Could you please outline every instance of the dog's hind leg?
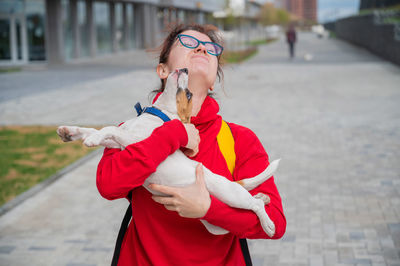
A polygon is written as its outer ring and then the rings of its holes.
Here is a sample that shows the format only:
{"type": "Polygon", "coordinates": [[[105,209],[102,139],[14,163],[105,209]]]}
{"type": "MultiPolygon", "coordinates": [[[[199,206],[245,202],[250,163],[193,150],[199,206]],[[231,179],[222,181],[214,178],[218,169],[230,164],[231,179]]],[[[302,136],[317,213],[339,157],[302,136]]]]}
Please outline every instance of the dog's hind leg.
{"type": "Polygon", "coordinates": [[[214,174],[206,168],[204,168],[204,175],[207,188],[211,194],[218,198],[218,199],[232,207],[244,209],[251,210],[257,215],[260,220],[260,223],[264,231],[271,237],[275,234],[275,225],[269,217],[265,210],[264,205],[264,201],[260,199],[255,198],[243,187],[236,182],[232,182],[221,176],[214,174]]]}
{"type": "Polygon", "coordinates": [[[218,226],[216,226],[204,220],[200,220],[209,232],[215,235],[221,235],[229,233],[229,231],[222,228],[218,226]]]}
{"type": "Polygon", "coordinates": [[[255,188],[270,178],[277,169],[279,165],[280,159],[277,159],[270,163],[268,167],[261,173],[255,177],[245,178],[236,182],[242,186],[247,190],[249,191],[255,188]]]}
{"type": "Polygon", "coordinates": [[[260,192],[260,193],[257,194],[253,196],[254,198],[263,200],[264,204],[264,205],[268,205],[270,202],[270,198],[269,196],[265,194],[260,192]]]}

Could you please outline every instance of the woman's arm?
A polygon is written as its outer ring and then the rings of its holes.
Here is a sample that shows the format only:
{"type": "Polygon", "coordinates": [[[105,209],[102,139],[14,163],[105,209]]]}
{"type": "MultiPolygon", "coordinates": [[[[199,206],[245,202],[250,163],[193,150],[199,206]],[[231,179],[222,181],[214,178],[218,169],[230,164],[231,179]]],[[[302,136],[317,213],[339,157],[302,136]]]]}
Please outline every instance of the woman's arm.
{"type": "Polygon", "coordinates": [[[105,198],[109,200],[126,197],[131,190],[143,184],[146,178],[156,171],[157,166],[171,154],[175,152],[179,147],[187,145],[188,141],[188,136],[184,125],[178,120],[173,120],[163,124],[161,127],[157,128],[152,132],[151,136],[140,142],[129,145],[123,150],[106,148],[97,168],[97,177],[96,181],[99,192],[105,198]]]}
{"type": "MultiPolygon", "coordinates": [[[[211,195],[211,204],[209,210],[202,219],[206,220],[212,224],[222,227],[241,238],[270,238],[263,230],[256,215],[251,211],[233,208],[220,201],[211,195]]],[[[236,164],[234,172],[234,179],[239,180],[248,177],[254,176],[260,173],[269,165],[268,156],[259,140],[253,132],[246,128],[234,124],[230,124],[235,141],[236,164]]],[[[270,196],[271,202],[265,208],[268,215],[275,224],[276,230],[275,235],[271,238],[277,239],[282,237],[286,229],[286,219],[284,215],[281,198],[274,181],[273,176],[261,185],[250,191],[253,196],[260,192],[270,196]]]]}

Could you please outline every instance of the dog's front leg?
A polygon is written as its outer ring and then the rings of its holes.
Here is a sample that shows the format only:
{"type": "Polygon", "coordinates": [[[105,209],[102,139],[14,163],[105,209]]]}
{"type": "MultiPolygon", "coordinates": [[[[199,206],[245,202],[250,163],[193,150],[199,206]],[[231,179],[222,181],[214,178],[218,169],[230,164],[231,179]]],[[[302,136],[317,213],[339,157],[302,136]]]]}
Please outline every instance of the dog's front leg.
{"type": "Polygon", "coordinates": [[[102,129],[88,137],[84,142],[85,146],[92,147],[100,145],[110,148],[119,148],[121,149],[135,142],[132,133],[118,127],[113,126],[109,126],[102,129]]]}
{"type": "Polygon", "coordinates": [[[86,128],[74,126],[61,126],[57,128],[57,133],[64,142],[66,142],[83,139],[84,140],[89,136],[92,134],[97,133],[95,132],[99,131],[93,128],[86,128]]]}
{"type": "Polygon", "coordinates": [[[116,131],[117,127],[112,126],[106,127],[105,127],[91,135],[86,138],[83,143],[88,147],[92,147],[101,145],[105,146],[107,146],[103,144],[108,144],[113,143],[113,136],[117,130],[116,131]]]}
{"type": "Polygon", "coordinates": [[[114,140],[112,139],[105,139],[101,141],[99,145],[100,145],[107,148],[115,148],[123,150],[121,149],[125,148],[120,144],[114,140]]]}
{"type": "Polygon", "coordinates": [[[114,133],[112,137],[112,141],[113,140],[117,143],[118,143],[124,148],[131,144],[135,143],[143,139],[143,137],[136,136],[135,133],[135,132],[124,130],[120,128],[118,128],[114,133]]]}

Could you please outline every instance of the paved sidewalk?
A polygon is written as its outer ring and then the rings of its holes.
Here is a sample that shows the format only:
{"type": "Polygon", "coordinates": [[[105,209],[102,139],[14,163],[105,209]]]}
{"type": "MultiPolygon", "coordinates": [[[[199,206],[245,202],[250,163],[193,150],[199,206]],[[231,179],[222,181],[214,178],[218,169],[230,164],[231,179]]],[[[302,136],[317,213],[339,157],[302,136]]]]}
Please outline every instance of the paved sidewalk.
{"type": "MultiPolygon", "coordinates": [[[[283,199],[288,224],[286,234],[282,240],[250,240],[250,249],[255,265],[400,265],[400,159],[400,114],[399,101],[400,68],[382,60],[363,50],[337,40],[317,39],[313,34],[300,34],[296,60],[287,59],[287,46],[282,40],[271,45],[260,47],[260,53],[245,64],[225,67],[225,89],[227,96],[217,89],[224,119],[250,127],[258,136],[272,159],[282,158],[281,165],[275,178],[283,199]],[[305,61],[304,54],[312,54],[313,60],[305,61]]],[[[57,181],[27,201],[0,217],[0,265],[109,265],[118,228],[127,204],[124,200],[109,202],[100,197],[95,186],[95,169],[99,159],[98,155],[57,181]]],[[[137,100],[146,101],[147,93],[159,83],[152,68],[127,72],[118,72],[100,79],[90,80],[51,90],[40,91],[24,96],[12,97],[0,103],[0,124],[116,124],[135,114],[132,107],[137,100]]]]}

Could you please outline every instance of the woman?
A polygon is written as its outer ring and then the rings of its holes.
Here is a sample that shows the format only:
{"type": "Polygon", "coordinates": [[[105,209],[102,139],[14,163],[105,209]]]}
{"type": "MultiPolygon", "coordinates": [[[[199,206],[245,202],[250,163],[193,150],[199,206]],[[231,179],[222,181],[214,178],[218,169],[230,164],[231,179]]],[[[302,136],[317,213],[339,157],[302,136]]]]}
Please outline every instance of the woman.
{"type": "MultiPolygon", "coordinates": [[[[172,30],[164,42],[156,72],[161,80],[161,91],[170,72],[178,68],[189,68],[189,88],[192,93],[193,108],[191,124],[183,124],[177,120],[166,122],[160,127],[154,130],[150,137],[138,143],[130,145],[123,151],[116,149],[106,149],[98,167],[97,178],[98,189],[102,196],[110,200],[125,197],[132,191],[132,219],[124,238],[119,259],[119,265],[246,265],[243,256],[238,238],[269,238],[263,230],[256,215],[251,211],[231,208],[209,194],[205,185],[201,165],[196,168],[196,184],[183,188],[174,188],[153,184],[151,188],[171,196],[165,197],[153,196],[141,186],[145,180],[165,158],[181,147],[190,158],[199,162],[215,173],[224,176],[230,180],[237,180],[258,174],[268,166],[268,156],[255,134],[247,128],[228,122],[235,140],[235,151],[236,157],[235,168],[232,176],[218,146],[216,138],[221,126],[221,118],[218,114],[219,107],[216,101],[207,94],[212,90],[217,77],[222,75],[220,60],[221,48],[214,27],[197,25],[186,26],[180,25],[172,30]],[[217,236],[210,234],[199,220],[200,218],[228,230],[229,234],[217,236]]],[[[261,192],[268,195],[271,201],[265,208],[276,227],[275,239],[282,237],[286,228],[286,222],[279,193],[272,178],[250,192],[253,195],[261,192]]]]}
{"type": "Polygon", "coordinates": [[[295,55],[295,44],[297,40],[296,33],[295,29],[294,24],[290,24],[290,25],[287,31],[286,32],[286,39],[289,46],[289,54],[291,59],[293,59],[295,55]]]}

